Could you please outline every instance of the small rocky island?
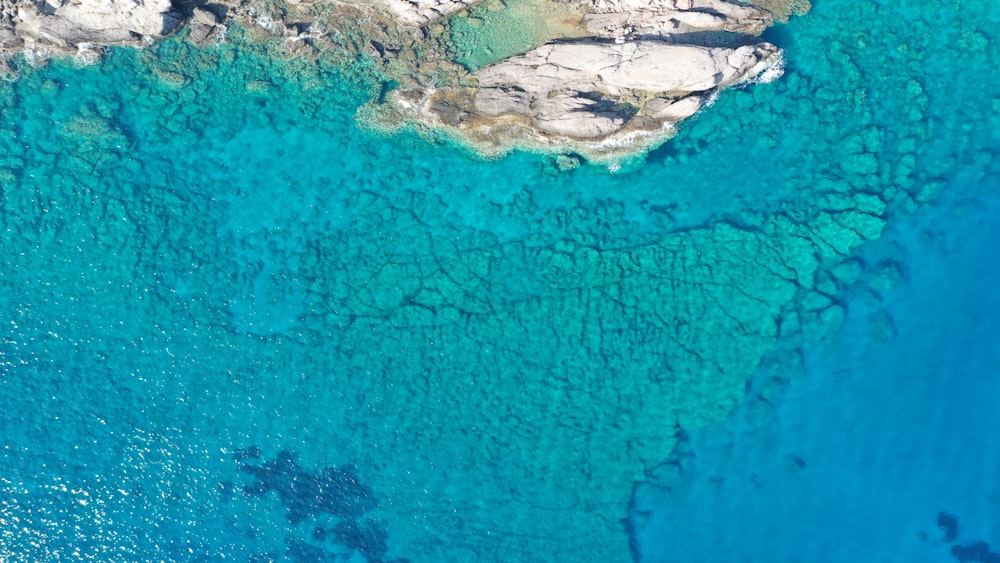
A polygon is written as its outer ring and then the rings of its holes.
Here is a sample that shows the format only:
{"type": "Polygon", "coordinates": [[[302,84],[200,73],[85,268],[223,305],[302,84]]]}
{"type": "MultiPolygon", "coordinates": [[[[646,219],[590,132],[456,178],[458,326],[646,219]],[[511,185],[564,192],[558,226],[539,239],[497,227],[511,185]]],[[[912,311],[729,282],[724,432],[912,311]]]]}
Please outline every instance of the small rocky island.
{"type": "MultiPolygon", "coordinates": [[[[504,151],[510,146],[564,150],[568,147],[591,157],[613,154],[671,136],[675,123],[689,117],[709,102],[719,89],[758,77],[780,63],[781,51],[770,43],[755,41],[756,36],[775,22],[772,14],[761,8],[715,0],[656,0],[644,3],[634,0],[593,0],[586,5],[581,21],[588,35],[550,42],[525,53],[473,71],[474,85],[461,87],[399,89],[389,97],[410,118],[453,130],[482,150],[504,151]]],[[[400,11],[400,21],[418,21],[435,13],[447,13],[457,8],[454,4],[429,8],[410,3],[412,13],[400,11]]]]}
{"type": "MultiPolygon", "coordinates": [[[[734,3],[721,0],[573,0],[558,2],[561,30],[557,36],[525,52],[471,70],[450,57],[442,20],[461,15],[483,0],[376,0],[372,2],[316,0],[304,3],[232,0],[212,4],[193,0],[0,0],[0,47],[5,51],[28,51],[36,55],[71,54],[86,59],[107,46],[142,46],[186,27],[187,39],[200,46],[224,40],[226,23],[232,21],[285,41],[290,57],[324,49],[346,49],[378,60],[387,79],[399,85],[372,105],[383,128],[410,126],[447,133],[486,155],[502,154],[514,148],[552,152],[576,152],[594,160],[639,151],[672,136],[676,124],[708,105],[721,88],[780,74],[781,50],[757,38],[769,26],[808,6],[785,2],[734,3]]],[[[543,7],[558,0],[521,0],[543,7]]]]}

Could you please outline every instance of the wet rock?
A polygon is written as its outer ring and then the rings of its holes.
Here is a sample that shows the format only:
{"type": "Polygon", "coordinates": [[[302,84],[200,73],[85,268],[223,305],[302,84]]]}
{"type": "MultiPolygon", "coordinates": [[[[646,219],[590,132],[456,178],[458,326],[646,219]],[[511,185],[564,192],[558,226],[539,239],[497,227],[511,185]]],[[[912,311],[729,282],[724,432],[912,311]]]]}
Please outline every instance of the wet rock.
{"type": "Polygon", "coordinates": [[[211,11],[197,6],[193,11],[193,15],[195,20],[200,23],[207,26],[214,26],[222,22],[221,21],[216,14],[211,11]]]}
{"type": "Polygon", "coordinates": [[[227,30],[224,24],[228,14],[229,8],[221,4],[206,4],[192,10],[191,28],[187,41],[197,46],[201,47],[219,43],[224,39],[227,30]]]}
{"type": "Polygon", "coordinates": [[[192,22],[191,30],[188,36],[188,41],[197,46],[202,47],[220,42],[224,36],[225,30],[225,26],[211,25],[207,25],[199,21],[192,22]]]}
{"type": "Polygon", "coordinates": [[[556,156],[555,161],[556,166],[560,171],[564,172],[578,168],[582,163],[580,158],[574,155],[561,154],[556,156]]]}

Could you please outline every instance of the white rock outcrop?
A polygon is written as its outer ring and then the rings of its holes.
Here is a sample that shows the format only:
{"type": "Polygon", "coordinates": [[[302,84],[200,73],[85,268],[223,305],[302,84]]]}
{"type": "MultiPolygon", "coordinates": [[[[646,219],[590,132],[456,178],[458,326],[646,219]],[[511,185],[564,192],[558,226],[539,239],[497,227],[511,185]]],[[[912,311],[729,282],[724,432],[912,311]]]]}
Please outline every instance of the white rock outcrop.
{"type": "Polygon", "coordinates": [[[756,7],[717,0],[589,0],[582,22],[590,38],[554,40],[531,51],[473,71],[474,87],[416,88],[391,94],[388,98],[405,117],[456,133],[492,153],[518,146],[604,151],[608,147],[619,149],[639,139],[662,138],[673,131],[673,125],[699,111],[719,89],[752,79],[780,62],[781,51],[774,45],[752,39],[775,21],[769,12],[756,7]]]}
{"type": "Polygon", "coordinates": [[[637,91],[660,93],[680,93],[703,92],[743,80],[762,63],[766,64],[777,52],[777,48],[768,43],[730,48],[712,48],[693,45],[677,45],[658,41],[638,40],[620,44],[593,41],[550,43],[526,54],[508,59],[482,69],[475,73],[482,88],[511,87],[540,96],[550,95],[554,92],[599,92],[606,96],[621,96],[637,91]]]}
{"type": "Polygon", "coordinates": [[[621,129],[638,112],[662,122],[675,122],[690,116],[700,108],[708,92],[746,79],[770,65],[779,49],[767,43],[731,48],[712,48],[689,45],[675,45],[657,41],[637,41],[621,44],[592,42],[550,43],[526,54],[499,62],[474,73],[480,82],[470,104],[459,113],[450,115],[450,125],[461,125],[464,117],[473,122],[479,116],[498,117],[509,114],[524,117],[539,131],[576,138],[594,138],[609,135],[621,129]]]}
{"type": "Polygon", "coordinates": [[[448,16],[478,3],[483,0],[383,0],[384,4],[393,15],[397,22],[408,27],[419,27],[448,16]]]}
{"type": "Polygon", "coordinates": [[[98,45],[139,45],[168,34],[182,24],[183,16],[168,0],[47,0],[43,2],[5,2],[0,17],[0,46],[7,49],[39,48],[66,51],[74,51],[82,47],[98,45]]]}
{"type": "MultiPolygon", "coordinates": [[[[560,38],[534,49],[466,74],[454,69],[431,76],[416,59],[407,60],[412,68],[408,89],[394,91],[387,96],[395,120],[423,123],[461,135],[476,145],[487,145],[501,152],[513,146],[573,147],[621,147],[643,138],[661,137],[673,131],[672,125],[698,112],[718,90],[758,76],[781,59],[778,47],[753,39],[775,21],[766,9],[720,0],[532,0],[538,2],[570,2],[581,10],[571,10],[558,21],[560,38]],[[442,82],[453,86],[428,87],[442,82]]],[[[224,37],[228,6],[220,4],[188,5],[183,13],[172,0],[0,0],[0,50],[32,49],[71,53],[106,45],[141,45],[170,33],[190,18],[192,25],[188,40],[200,46],[224,37]]],[[[342,0],[387,12],[401,27],[391,26],[361,10],[360,33],[390,28],[405,35],[412,42],[436,42],[425,51],[438,57],[446,48],[437,42],[442,32],[412,31],[478,3],[482,0],[342,0]]],[[[369,47],[385,60],[403,51],[372,40],[369,47]]],[[[296,27],[295,40],[310,36],[296,27]]],[[[427,69],[442,67],[431,60],[427,69]]]]}
{"type": "Polygon", "coordinates": [[[775,22],[770,12],[750,5],[736,4],[722,0],[593,0],[588,13],[584,18],[587,31],[594,36],[622,40],[640,38],[658,39],[673,42],[685,42],[685,35],[709,32],[723,32],[758,35],[775,22]]]}

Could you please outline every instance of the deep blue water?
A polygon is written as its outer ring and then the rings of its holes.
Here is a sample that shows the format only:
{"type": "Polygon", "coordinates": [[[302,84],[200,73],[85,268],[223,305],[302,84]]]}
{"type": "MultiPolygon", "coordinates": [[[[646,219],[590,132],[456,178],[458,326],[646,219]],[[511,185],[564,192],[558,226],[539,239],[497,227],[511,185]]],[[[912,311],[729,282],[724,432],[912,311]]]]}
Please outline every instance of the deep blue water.
{"type": "Polygon", "coordinates": [[[787,51],[785,76],[774,82],[729,91],[640,164],[614,173],[599,165],[560,172],[551,158],[522,153],[486,163],[447,143],[408,132],[386,137],[357,127],[355,112],[380,87],[362,63],[291,60],[233,30],[226,45],[198,51],[175,39],[143,51],[115,50],[99,64],[81,69],[66,61],[22,69],[18,81],[0,84],[0,256],[0,559],[14,561],[391,561],[778,561],[989,560],[1000,542],[990,516],[995,512],[996,349],[992,284],[1000,121],[996,4],[820,0],[811,13],[771,33],[787,51]]]}
{"type": "Polygon", "coordinates": [[[999,182],[994,178],[981,193],[956,193],[934,209],[903,222],[860,254],[870,273],[845,296],[849,311],[842,330],[833,339],[776,354],[756,377],[746,400],[728,420],[692,432],[673,460],[637,490],[632,511],[637,540],[646,561],[716,560],[759,561],[906,561],[911,562],[994,561],[1000,555],[1000,481],[1000,449],[994,429],[1000,426],[1000,301],[994,280],[1000,271],[1000,211],[999,182]],[[900,280],[886,287],[885,274],[900,280]]]}

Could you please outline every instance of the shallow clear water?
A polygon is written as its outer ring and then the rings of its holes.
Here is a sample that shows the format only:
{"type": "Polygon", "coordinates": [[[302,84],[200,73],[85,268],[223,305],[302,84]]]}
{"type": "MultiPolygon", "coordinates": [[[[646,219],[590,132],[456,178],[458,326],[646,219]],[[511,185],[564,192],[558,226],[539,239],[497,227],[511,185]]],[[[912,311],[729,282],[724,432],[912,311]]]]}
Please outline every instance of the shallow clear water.
{"type": "Polygon", "coordinates": [[[555,38],[576,37],[586,35],[580,24],[582,14],[575,5],[568,3],[556,3],[545,0],[490,0],[458,13],[445,21],[449,50],[456,61],[470,69],[476,69],[534,49],[555,38]]]}
{"type": "Polygon", "coordinates": [[[362,70],[280,59],[234,32],[228,45],[199,52],[175,40],[145,51],[115,50],[99,65],[79,69],[64,62],[23,69],[19,81],[0,85],[2,203],[0,293],[0,554],[9,560],[330,560],[347,553],[355,560],[469,561],[760,560],[778,537],[792,560],[832,560],[809,549],[830,548],[948,561],[950,546],[934,543],[937,511],[955,512],[964,541],[993,541],[989,475],[944,468],[934,443],[991,424],[989,327],[961,321],[971,305],[933,308],[894,295],[954,283],[956,295],[972,296],[982,275],[917,279],[910,271],[962,269],[969,262],[940,260],[918,230],[922,216],[987,265],[991,214],[955,211],[977,201],[988,210],[996,189],[1000,87],[990,62],[997,60],[996,5],[828,1],[771,34],[787,51],[786,75],[776,82],[728,92],[639,166],[615,173],[591,165],[560,173],[552,158],[521,154],[485,163],[450,145],[409,134],[384,138],[356,128],[353,113],[378,88],[362,70]],[[982,377],[983,392],[948,394],[950,380],[931,379],[884,414],[896,424],[861,423],[846,434],[859,444],[848,463],[831,454],[815,396],[868,407],[873,395],[903,384],[893,370],[915,370],[899,357],[932,347],[918,333],[942,315],[959,327],[983,327],[959,341],[980,364],[942,354],[940,373],[982,377]],[[945,480],[977,480],[952,499],[930,492],[901,513],[871,508],[872,492],[902,482],[884,456],[934,467],[909,474],[906,486],[941,491],[945,480]],[[830,483],[846,492],[835,497],[843,514],[872,511],[881,533],[845,517],[802,519],[818,489],[830,483]],[[950,405],[934,412],[947,433],[921,432],[895,451],[889,444],[932,396],[950,405]],[[789,382],[766,396],[789,416],[749,416],[755,390],[770,377],[789,382]],[[866,309],[885,306],[879,340],[853,328],[866,309]],[[876,257],[885,230],[902,239],[889,267],[876,257]],[[797,460],[828,475],[782,486],[797,460]],[[982,402],[962,423],[945,423],[968,393],[982,402]],[[664,462],[692,455],[710,470],[671,472],[664,462]],[[878,384],[858,390],[838,374],[845,364],[878,384]],[[712,449],[731,435],[741,438],[717,464],[712,449]],[[768,519],[732,509],[768,506],[768,519]]]}

